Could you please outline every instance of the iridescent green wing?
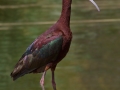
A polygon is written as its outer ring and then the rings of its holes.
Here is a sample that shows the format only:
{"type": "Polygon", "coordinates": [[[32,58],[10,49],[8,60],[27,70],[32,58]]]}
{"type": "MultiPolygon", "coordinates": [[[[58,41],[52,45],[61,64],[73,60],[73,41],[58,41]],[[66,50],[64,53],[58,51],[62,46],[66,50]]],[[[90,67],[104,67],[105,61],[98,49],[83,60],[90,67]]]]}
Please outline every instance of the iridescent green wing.
{"type": "Polygon", "coordinates": [[[22,56],[21,58],[16,65],[12,73],[11,72],[11,76],[13,77],[13,80],[17,79],[18,77],[23,76],[23,75],[34,71],[39,68],[43,68],[41,70],[45,69],[43,67],[49,63],[54,62],[56,59],[62,48],[63,40],[62,36],[58,36],[56,37],[52,40],[50,41],[45,44],[43,44],[41,48],[40,48],[34,44],[34,42],[28,47],[26,51],[22,56]]]}

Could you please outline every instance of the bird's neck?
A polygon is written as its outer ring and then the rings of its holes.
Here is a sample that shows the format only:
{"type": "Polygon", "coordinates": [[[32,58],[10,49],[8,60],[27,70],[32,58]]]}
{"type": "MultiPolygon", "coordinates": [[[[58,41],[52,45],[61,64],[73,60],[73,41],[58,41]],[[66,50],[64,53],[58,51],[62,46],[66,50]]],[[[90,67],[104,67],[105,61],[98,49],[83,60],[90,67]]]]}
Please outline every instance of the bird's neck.
{"type": "Polygon", "coordinates": [[[70,24],[70,18],[71,10],[71,6],[72,0],[62,0],[62,10],[60,18],[58,21],[59,22],[63,24],[68,26],[69,28],[70,24]]]}

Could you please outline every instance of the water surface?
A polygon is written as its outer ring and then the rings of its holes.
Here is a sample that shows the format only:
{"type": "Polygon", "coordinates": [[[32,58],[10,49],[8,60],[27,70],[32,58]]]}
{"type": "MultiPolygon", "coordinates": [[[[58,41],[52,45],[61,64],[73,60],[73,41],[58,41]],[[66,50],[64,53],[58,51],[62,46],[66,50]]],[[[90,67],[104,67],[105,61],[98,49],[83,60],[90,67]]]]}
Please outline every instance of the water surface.
{"type": "MultiPolygon", "coordinates": [[[[96,22],[86,23],[73,23],[73,21],[89,20],[104,19],[115,19],[119,18],[120,10],[115,8],[111,9],[104,7],[103,6],[101,12],[98,13],[92,6],[86,6],[91,3],[84,2],[81,6],[82,1],[77,0],[73,0],[73,4],[71,22],[71,29],[73,33],[73,38],[70,49],[68,54],[58,65],[56,69],[55,76],[57,86],[57,90],[120,90],[120,49],[119,50],[120,42],[120,31],[119,22],[100,22],[94,23],[96,22]],[[92,7],[89,10],[88,7],[92,7]],[[80,10],[79,8],[84,8],[80,10]],[[78,8],[77,5],[80,5],[78,8]]],[[[5,26],[0,26],[0,82],[0,90],[41,90],[41,87],[39,85],[39,80],[42,74],[29,74],[24,76],[13,82],[10,76],[11,71],[12,71],[14,66],[21,56],[26,49],[35,38],[49,28],[52,24],[43,24],[41,25],[21,25],[13,26],[9,25],[5,26]]],[[[37,0],[22,0],[17,2],[13,1],[12,3],[3,1],[1,3],[4,5],[10,5],[31,4],[40,3],[41,6],[47,5],[56,6],[54,7],[42,7],[38,6],[25,8],[18,8],[0,9],[0,23],[10,23],[33,22],[43,22],[56,21],[60,14],[61,7],[58,7],[61,5],[61,1],[50,0],[49,2],[42,0],[41,1],[37,0]]],[[[52,90],[51,79],[51,74],[50,69],[47,73],[45,80],[45,86],[46,90],[52,90]]],[[[97,3],[101,5],[102,1],[97,3]]],[[[110,2],[108,5],[111,6],[110,2]]]]}

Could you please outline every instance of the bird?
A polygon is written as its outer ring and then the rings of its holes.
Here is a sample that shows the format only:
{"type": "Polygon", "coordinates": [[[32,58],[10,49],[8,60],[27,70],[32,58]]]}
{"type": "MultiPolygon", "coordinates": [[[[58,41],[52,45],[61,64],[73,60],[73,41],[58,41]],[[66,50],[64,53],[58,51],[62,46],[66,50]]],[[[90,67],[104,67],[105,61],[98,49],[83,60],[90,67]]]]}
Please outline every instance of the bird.
{"type": "MultiPolygon", "coordinates": [[[[46,90],[44,88],[44,81],[46,73],[48,69],[51,69],[52,75],[52,85],[54,90],[56,90],[55,76],[54,73],[56,67],[59,62],[65,57],[69,50],[72,39],[72,33],[70,27],[70,20],[71,8],[72,0],[62,0],[62,9],[61,14],[59,18],[55,24],[53,25],[47,30],[42,34],[35,39],[29,46],[19,60],[15,66],[13,70],[10,74],[14,81],[20,77],[26,75],[24,74],[35,73],[43,73],[41,78],[40,80],[40,84],[42,88],[42,90],[46,90]]],[[[98,6],[94,3],[93,2],[93,0],[91,1],[95,6],[98,6]]],[[[98,7],[96,7],[98,9],[99,11],[98,7]]]]}

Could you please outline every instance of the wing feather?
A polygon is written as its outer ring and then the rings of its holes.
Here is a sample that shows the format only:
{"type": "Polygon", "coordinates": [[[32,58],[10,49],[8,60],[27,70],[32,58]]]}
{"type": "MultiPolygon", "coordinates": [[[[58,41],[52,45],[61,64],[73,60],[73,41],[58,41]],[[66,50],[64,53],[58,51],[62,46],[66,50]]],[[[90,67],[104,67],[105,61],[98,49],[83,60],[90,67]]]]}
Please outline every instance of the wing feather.
{"type": "Polygon", "coordinates": [[[23,74],[27,74],[33,72],[37,69],[39,68],[40,69],[41,67],[41,72],[42,72],[44,68],[43,67],[49,63],[54,62],[56,59],[62,47],[63,39],[63,37],[61,36],[53,36],[55,37],[50,37],[42,41],[39,39],[35,40],[26,50],[25,52],[20,59],[16,65],[12,73],[11,72],[11,77],[13,77],[13,80],[17,79],[19,77],[25,75],[23,74]]]}

